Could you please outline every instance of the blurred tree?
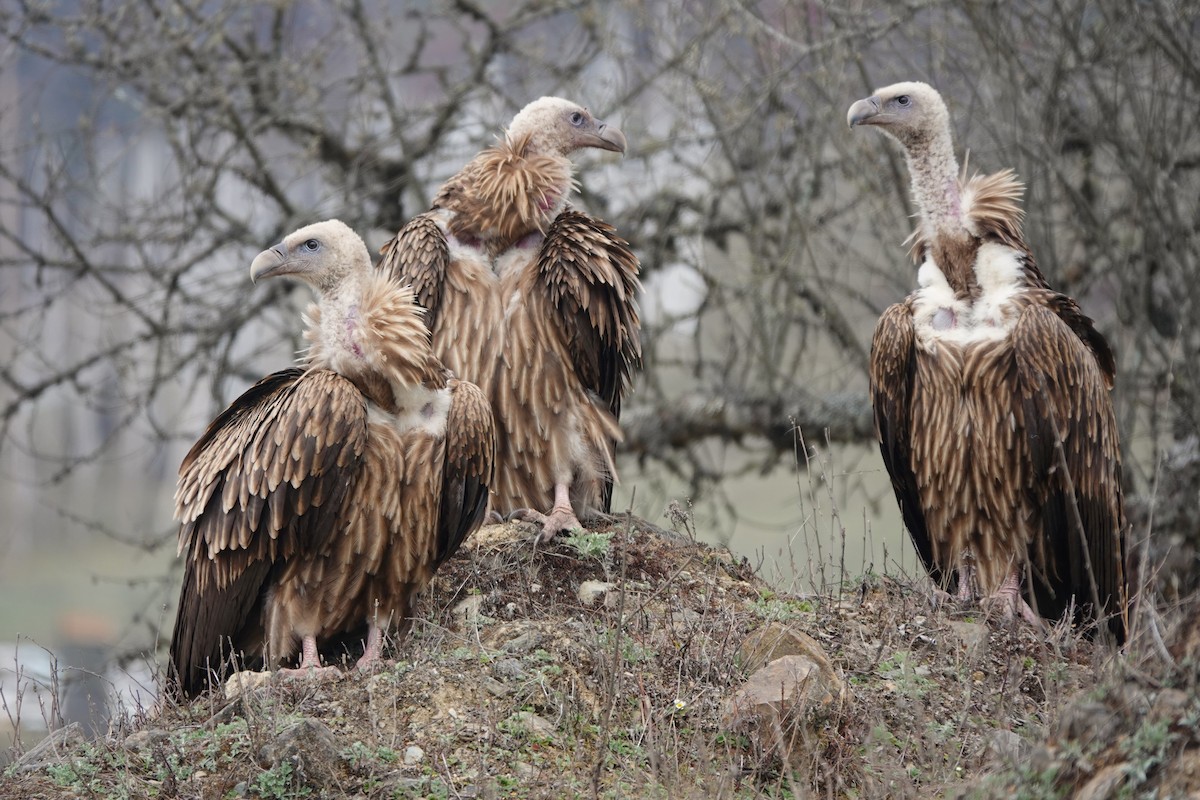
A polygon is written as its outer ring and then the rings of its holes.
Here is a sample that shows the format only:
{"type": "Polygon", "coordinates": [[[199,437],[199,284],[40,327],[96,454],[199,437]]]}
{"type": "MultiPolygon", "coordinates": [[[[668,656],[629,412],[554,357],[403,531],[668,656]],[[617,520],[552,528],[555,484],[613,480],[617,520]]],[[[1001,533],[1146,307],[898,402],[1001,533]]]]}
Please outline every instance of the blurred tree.
{"type": "Polygon", "coordinates": [[[911,225],[906,174],[897,151],[845,130],[845,108],[875,86],[910,78],[934,83],[950,103],[960,150],[970,148],[972,169],[1014,167],[1027,183],[1027,235],[1051,283],[1077,297],[1117,348],[1121,369],[1117,393],[1132,488],[1149,488],[1161,445],[1200,432],[1200,330],[1190,324],[1200,304],[1200,130],[1200,15],[1195,0],[1021,0],[903,0],[882,10],[864,2],[754,0],[635,2],[429,0],[398,11],[378,0],[307,2],[8,0],[0,9],[5,55],[0,122],[0,447],[9,453],[6,470],[51,481],[128,456],[153,465],[168,486],[179,456],[217,409],[297,348],[293,300],[286,285],[250,289],[244,269],[255,252],[304,222],[337,215],[378,245],[428,202],[431,193],[532,97],[556,93],[586,104],[630,134],[630,152],[622,162],[591,158],[584,166],[580,203],[612,219],[643,259],[646,369],[627,408],[625,457],[682,479],[696,498],[719,490],[727,465],[713,450],[737,449],[743,468],[762,471],[793,463],[797,423],[812,441],[865,442],[872,436],[864,365],[875,317],[916,283],[902,243],[911,225]]]}

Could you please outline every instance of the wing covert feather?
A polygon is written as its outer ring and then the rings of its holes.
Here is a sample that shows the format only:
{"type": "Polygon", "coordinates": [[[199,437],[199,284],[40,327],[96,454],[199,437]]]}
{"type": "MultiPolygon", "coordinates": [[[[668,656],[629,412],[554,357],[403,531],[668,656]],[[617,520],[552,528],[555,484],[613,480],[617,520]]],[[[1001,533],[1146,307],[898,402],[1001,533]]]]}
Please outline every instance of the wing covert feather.
{"type": "Polygon", "coordinates": [[[436,329],[439,308],[443,285],[450,260],[449,246],[444,232],[437,222],[434,212],[426,212],[415,217],[399,231],[396,236],[381,248],[382,260],[379,266],[398,282],[411,284],[418,302],[426,311],[425,323],[432,330],[436,329]]]}
{"type": "Polygon", "coordinates": [[[176,497],[176,517],[181,523],[178,550],[197,566],[196,589],[203,593],[210,585],[227,586],[253,561],[286,558],[301,548],[318,548],[336,527],[334,515],[348,486],[353,482],[366,440],[366,402],[356,387],[338,374],[323,370],[304,371],[293,369],[268,376],[240,397],[212,423],[182,463],[176,497]]]}
{"type": "Polygon", "coordinates": [[[451,403],[446,424],[445,457],[434,569],[453,555],[467,536],[482,523],[489,501],[489,488],[493,483],[496,455],[496,435],[491,406],[482,391],[471,382],[452,380],[451,385],[451,403]]]}
{"type": "Polygon", "coordinates": [[[904,521],[922,564],[937,585],[947,587],[947,579],[953,581],[957,576],[945,576],[933,557],[933,547],[921,507],[918,483],[912,464],[912,424],[911,407],[916,369],[915,332],[911,309],[907,303],[898,303],[887,308],[881,316],[874,330],[870,358],[870,384],[877,439],[904,521]]]}
{"type": "MultiPolygon", "coordinates": [[[[1109,392],[1110,374],[1104,361],[1097,362],[1093,342],[1079,338],[1071,319],[1058,316],[1053,305],[1032,304],[1024,310],[1013,331],[1012,340],[1016,359],[1030,464],[1032,507],[1042,509],[1043,527],[1030,544],[1030,558],[1035,567],[1033,586],[1041,615],[1061,616],[1073,594],[1079,607],[1093,604],[1093,580],[1101,607],[1094,617],[1107,618],[1109,629],[1120,639],[1124,636],[1125,572],[1125,523],[1121,493],[1121,460],[1116,420],[1109,392]]],[[[1105,343],[1103,351],[1111,364],[1111,354],[1105,343]]]]}
{"type": "Polygon", "coordinates": [[[546,288],[550,312],[554,317],[577,374],[585,387],[594,393],[615,417],[619,417],[622,398],[628,390],[632,374],[641,364],[640,324],[637,302],[640,287],[638,259],[611,225],[575,210],[566,210],[558,216],[548,230],[538,257],[538,277],[546,288]]]}

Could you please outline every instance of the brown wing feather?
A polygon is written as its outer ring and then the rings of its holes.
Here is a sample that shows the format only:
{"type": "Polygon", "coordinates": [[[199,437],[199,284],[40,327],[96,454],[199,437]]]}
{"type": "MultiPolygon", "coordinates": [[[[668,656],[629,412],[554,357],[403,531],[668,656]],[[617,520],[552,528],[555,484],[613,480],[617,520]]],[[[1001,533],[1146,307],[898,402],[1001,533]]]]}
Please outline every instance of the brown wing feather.
{"type": "Polygon", "coordinates": [[[913,454],[911,407],[916,370],[915,335],[911,309],[906,302],[891,305],[881,316],[874,331],[870,359],[870,383],[877,438],[906,527],[924,567],[933,580],[940,586],[957,579],[955,574],[945,575],[934,558],[933,547],[921,506],[918,481],[912,465],[913,454]]]}
{"type": "Polygon", "coordinates": [[[320,550],[336,526],[336,515],[360,462],[366,438],[366,404],[351,383],[331,371],[290,369],[268,376],[242,395],[211,424],[182,462],[176,497],[176,517],[180,520],[179,549],[185,560],[184,587],[171,645],[171,666],[185,695],[203,689],[206,662],[216,668],[228,654],[230,638],[237,649],[248,649],[247,639],[262,636],[256,614],[273,565],[303,551],[320,550]]]}
{"type": "Polygon", "coordinates": [[[381,248],[382,259],[379,268],[388,274],[395,281],[412,285],[417,301],[426,311],[425,323],[432,330],[437,329],[438,317],[445,278],[450,259],[448,242],[433,213],[428,212],[415,217],[381,248]]]}
{"type": "Polygon", "coordinates": [[[546,289],[550,308],[573,363],[575,372],[585,387],[596,395],[615,417],[619,417],[622,399],[629,387],[632,372],[641,366],[640,323],[636,299],[641,287],[638,277],[639,265],[627,242],[620,238],[612,226],[578,211],[568,210],[559,215],[551,226],[539,252],[538,275],[546,289]]]}
{"type": "Polygon", "coordinates": [[[496,434],[491,406],[481,390],[471,382],[451,381],[451,403],[446,425],[445,457],[434,569],[453,555],[467,536],[481,524],[486,513],[496,460],[496,434]]]}
{"type": "Polygon", "coordinates": [[[1029,485],[1031,508],[1040,509],[1043,528],[1030,544],[1030,560],[1034,567],[1033,590],[1040,614],[1053,618],[1061,615],[1073,597],[1083,619],[1106,619],[1109,628],[1120,640],[1124,637],[1125,577],[1125,522],[1122,504],[1120,454],[1116,421],[1109,391],[1111,377],[1093,355],[1092,346],[1074,333],[1072,319],[1063,320],[1055,311],[1054,298],[1044,298],[1024,309],[1012,333],[1029,455],[1029,485]]]}

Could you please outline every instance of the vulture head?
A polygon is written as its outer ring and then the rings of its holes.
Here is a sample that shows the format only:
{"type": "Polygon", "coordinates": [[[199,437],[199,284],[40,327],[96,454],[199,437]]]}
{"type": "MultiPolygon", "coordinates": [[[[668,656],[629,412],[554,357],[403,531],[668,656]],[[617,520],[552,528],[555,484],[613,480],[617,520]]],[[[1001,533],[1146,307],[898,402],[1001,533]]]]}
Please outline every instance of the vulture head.
{"type": "Polygon", "coordinates": [[[939,134],[950,130],[949,113],[939,93],[929,85],[919,82],[902,82],[877,90],[872,96],[857,101],[849,109],[847,119],[849,126],[866,125],[875,126],[898,141],[910,151],[927,143],[939,134]]]}
{"type": "Polygon", "coordinates": [[[370,269],[371,263],[369,252],[361,237],[340,220],[334,219],[308,225],[288,235],[279,243],[257,255],[251,264],[250,273],[251,280],[287,275],[307,283],[320,293],[325,294],[341,284],[344,278],[356,272],[370,269]]]}
{"type": "Polygon", "coordinates": [[[622,153],[626,151],[626,138],[619,129],[595,118],[587,109],[565,99],[554,97],[543,97],[528,104],[514,117],[507,131],[507,139],[511,143],[527,137],[529,151],[540,154],[566,156],[580,149],[590,147],[622,153]]]}

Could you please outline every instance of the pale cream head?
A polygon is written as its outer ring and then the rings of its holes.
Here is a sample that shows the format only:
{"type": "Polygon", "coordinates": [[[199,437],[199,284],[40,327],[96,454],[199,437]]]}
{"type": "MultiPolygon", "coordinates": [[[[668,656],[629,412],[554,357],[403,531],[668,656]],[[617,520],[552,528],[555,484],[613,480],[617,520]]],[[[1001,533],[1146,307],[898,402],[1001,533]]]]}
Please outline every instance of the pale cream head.
{"type": "Polygon", "coordinates": [[[371,264],[369,251],[360,236],[340,220],[332,219],[303,227],[287,236],[279,243],[257,255],[250,266],[251,281],[285,275],[301,280],[323,293],[337,286],[348,276],[357,272],[369,271],[371,264]]]}
{"type": "Polygon", "coordinates": [[[855,102],[848,111],[847,120],[850,127],[861,125],[873,126],[890,135],[909,149],[922,145],[938,134],[949,131],[950,124],[948,111],[939,93],[927,84],[919,82],[902,82],[879,89],[869,97],[855,102]]]}
{"type": "Polygon", "coordinates": [[[543,97],[528,104],[514,117],[507,130],[507,140],[512,143],[528,135],[532,151],[540,154],[566,156],[579,149],[590,147],[624,153],[626,148],[626,138],[619,129],[595,118],[586,108],[565,99],[554,97],[543,97]]]}

